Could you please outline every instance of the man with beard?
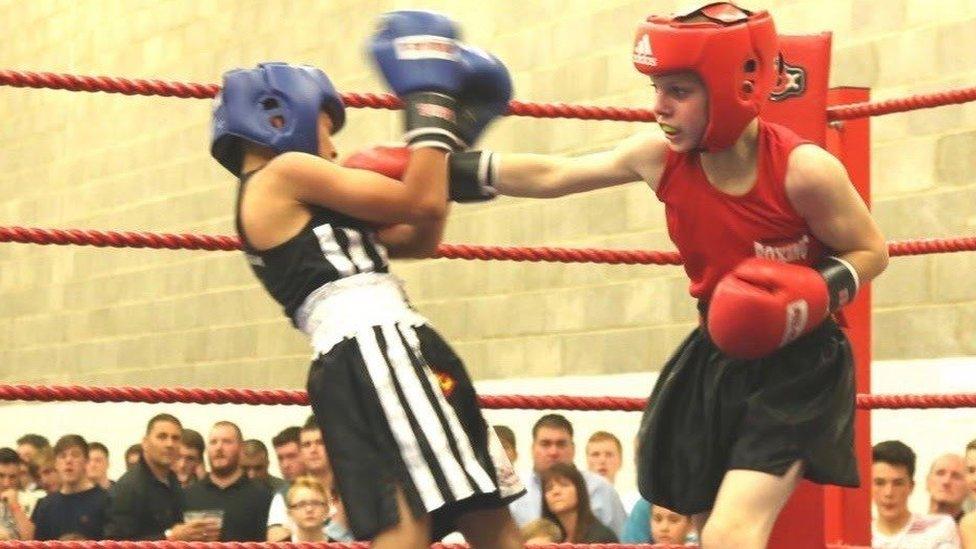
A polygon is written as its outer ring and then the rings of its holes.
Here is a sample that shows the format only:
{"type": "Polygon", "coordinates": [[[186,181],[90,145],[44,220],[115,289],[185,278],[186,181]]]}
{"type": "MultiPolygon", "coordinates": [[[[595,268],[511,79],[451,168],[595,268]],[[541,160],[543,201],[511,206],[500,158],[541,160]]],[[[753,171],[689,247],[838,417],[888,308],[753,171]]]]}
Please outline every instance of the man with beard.
{"type": "Polygon", "coordinates": [[[141,446],[142,451],[139,459],[116,483],[112,490],[108,522],[105,531],[106,538],[124,540],[214,541],[218,538],[219,530],[205,520],[189,520],[181,523],[183,508],[183,492],[172,468],[178,454],[182,431],[182,425],[176,417],[163,413],[155,416],[149,421],[141,446]]]}
{"type": "Polygon", "coordinates": [[[248,478],[241,465],[243,438],[238,425],[228,421],[216,422],[210,432],[206,452],[210,467],[210,474],[186,490],[186,511],[218,511],[210,515],[221,515],[220,541],[264,541],[266,532],[267,515],[272,494],[267,487],[248,478]]]}
{"type": "Polygon", "coordinates": [[[55,466],[61,482],[59,491],[50,494],[39,501],[31,516],[35,526],[35,540],[55,540],[69,534],[79,535],[85,539],[96,540],[104,538],[104,528],[109,500],[108,492],[88,478],[87,473],[90,451],[89,445],[80,435],[70,434],[61,437],[54,446],[55,466]]]}

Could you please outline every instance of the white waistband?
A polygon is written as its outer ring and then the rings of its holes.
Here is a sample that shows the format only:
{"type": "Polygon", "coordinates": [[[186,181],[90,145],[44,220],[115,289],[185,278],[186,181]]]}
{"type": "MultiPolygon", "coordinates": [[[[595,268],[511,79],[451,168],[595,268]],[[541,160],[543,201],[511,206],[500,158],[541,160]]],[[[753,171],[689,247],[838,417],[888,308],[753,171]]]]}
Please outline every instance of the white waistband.
{"type": "Polygon", "coordinates": [[[295,325],[310,337],[315,356],[325,353],[345,338],[353,336],[359,331],[379,325],[403,322],[416,326],[426,324],[427,320],[411,308],[402,287],[402,282],[395,276],[385,273],[363,273],[325,284],[311,293],[295,314],[295,325]]]}

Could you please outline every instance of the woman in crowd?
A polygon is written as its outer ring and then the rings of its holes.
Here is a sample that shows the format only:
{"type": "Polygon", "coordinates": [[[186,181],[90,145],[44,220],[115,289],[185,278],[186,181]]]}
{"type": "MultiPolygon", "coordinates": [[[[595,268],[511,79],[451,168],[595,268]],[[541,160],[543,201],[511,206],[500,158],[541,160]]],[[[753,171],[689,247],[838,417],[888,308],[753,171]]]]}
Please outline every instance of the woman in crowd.
{"type": "Polygon", "coordinates": [[[558,463],[543,472],[541,480],[544,493],[542,504],[542,517],[558,524],[564,535],[564,542],[569,543],[618,543],[618,538],[609,528],[596,519],[590,506],[589,497],[585,482],[580,472],[571,464],[558,463]]]}

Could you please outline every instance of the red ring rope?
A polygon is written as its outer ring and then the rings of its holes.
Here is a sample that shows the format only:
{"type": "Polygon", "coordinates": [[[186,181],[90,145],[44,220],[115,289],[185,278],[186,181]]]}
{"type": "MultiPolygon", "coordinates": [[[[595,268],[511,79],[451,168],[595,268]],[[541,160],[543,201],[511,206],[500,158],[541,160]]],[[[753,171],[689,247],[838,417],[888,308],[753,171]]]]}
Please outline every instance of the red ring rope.
{"type": "MultiPolygon", "coordinates": [[[[205,99],[214,97],[221,87],[215,84],[203,84],[103,76],[90,76],[41,72],[2,70],[0,74],[0,85],[19,87],[56,89],[75,91],[117,93],[128,95],[158,96],[205,99]]],[[[617,121],[650,122],[655,120],[652,112],[647,109],[577,105],[558,103],[534,103],[518,101],[510,101],[508,114],[513,115],[540,118],[568,118],[617,121]]],[[[395,95],[384,93],[344,93],[341,98],[348,107],[383,109],[399,109],[403,104],[395,95]]]]}
{"type": "MultiPolygon", "coordinates": [[[[279,542],[194,542],[172,541],[114,541],[110,540],[98,541],[0,541],[0,549],[368,549],[371,544],[364,542],[341,543],[279,542]]],[[[570,544],[545,544],[533,545],[533,549],[695,549],[684,545],[616,544],[570,544]]],[[[467,544],[455,544],[433,543],[431,549],[470,549],[467,544]]]]}
{"type": "MultiPolygon", "coordinates": [[[[215,84],[187,83],[154,79],[133,79],[120,77],[79,75],[45,72],[0,70],[0,86],[58,89],[74,91],[117,93],[121,94],[189,98],[212,98],[220,88],[215,84]]],[[[880,101],[837,106],[826,109],[828,120],[854,119],[976,101],[976,86],[880,101]]],[[[618,121],[653,122],[655,118],[649,109],[571,105],[560,103],[537,103],[510,101],[508,114],[540,118],[569,118],[618,121]]],[[[394,95],[371,93],[344,93],[342,97],[347,106],[357,108],[398,109],[403,105],[394,95]]]]}
{"type": "MultiPolygon", "coordinates": [[[[308,405],[308,399],[305,391],[276,389],[194,388],[175,387],[167,388],[120,386],[106,387],[67,385],[20,385],[0,384],[0,400],[42,401],[173,403],[270,405],[308,405]]],[[[646,407],[647,399],[628,397],[553,395],[480,395],[479,402],[484,409],[513,409],[595,411],[641,411],[646,407]]],[[[902,409],[963,408],[976,407],[976,393],[957,394],[897,394],[885,395],[857,394],[857,409],[902,409]]]]}
{"type": "MultiPolygon", "coordinates": [[[[239,239],[233,236],[181,234],[73,229],[49,229],[33,227],[0,226],[0,242],[29,243],[45,245],[88,245],[97,247],[211,250],[231,251],[240,249],[239,239]]],[[[619,250],[607,249],[540,247],[511,247],[458,244],[441,244],[435,257],[474,260],[505,260],[539,262],[678,265],[682,262],[679,253],[672,251],[619,250]]],[[[892,257],[925,254],[976,251],[976,236],[889,242],[889,252],[892,257]]]]}

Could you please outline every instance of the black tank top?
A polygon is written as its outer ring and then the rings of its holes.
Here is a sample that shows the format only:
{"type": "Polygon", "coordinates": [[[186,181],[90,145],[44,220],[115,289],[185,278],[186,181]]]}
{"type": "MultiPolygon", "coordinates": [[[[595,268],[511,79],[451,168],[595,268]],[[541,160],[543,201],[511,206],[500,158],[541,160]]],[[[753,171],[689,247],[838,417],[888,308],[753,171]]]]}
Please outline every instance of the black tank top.
{"type": "Polygon", "coordinates": [[[325,208],[308,205],[312,218],[296,235],[285,242],[267,250],[259,251],[249,244],[242,227],[240,210],[243,194],[248,181],[258,170],[241,176],[235,211],[235,223],[237,232],[252,270],[272,297],[284,307],[284,312],[294,323],[295,313],[310,293],[327,283],[362,273],[388,273],[389,269],[386,249],[375,241],[375,231],[365,222],[325,208]]]}

